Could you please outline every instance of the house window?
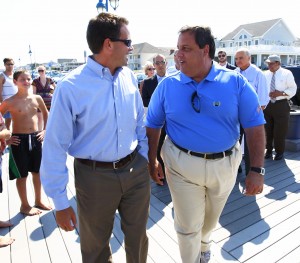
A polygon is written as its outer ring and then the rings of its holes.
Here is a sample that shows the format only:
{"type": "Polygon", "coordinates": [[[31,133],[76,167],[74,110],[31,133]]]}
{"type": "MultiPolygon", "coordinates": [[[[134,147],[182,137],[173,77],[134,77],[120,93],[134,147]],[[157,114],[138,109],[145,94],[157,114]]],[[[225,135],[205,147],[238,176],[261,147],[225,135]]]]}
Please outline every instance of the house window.
{"type": "Polygon", "coordinates": [[[240,35],[239,39],[242,39],[242,35],[240,35]]]}
{"type": "Polygon", "coordinates": [[[239,46],[242,46],[242,42],[239,42],[239,46]]]}
{"type": "Polygon", "coordinates": [[[248,41],[248,46],[251,46],[251,41],[248,41]]]}
{"type": "Polygon", "coordinates": [[[258,40],[255,40],[255,45],[258,45],[258,40]]]}
{"type": "Polygon", "coordinates": [[[233,43],[230,43],[230,47],[233,47],[233,43]]]}
{"type": "Polygon", "coordinates": [[[244,39],[247,39],[247,37],[248,36],[244,35],[244,39]]]}

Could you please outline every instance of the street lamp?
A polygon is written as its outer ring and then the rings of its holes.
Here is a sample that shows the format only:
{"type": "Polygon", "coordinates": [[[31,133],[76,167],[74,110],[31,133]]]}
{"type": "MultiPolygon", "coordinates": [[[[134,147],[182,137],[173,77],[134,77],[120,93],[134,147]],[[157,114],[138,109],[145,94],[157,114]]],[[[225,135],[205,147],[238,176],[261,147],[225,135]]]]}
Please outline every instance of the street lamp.
{"type": "Polygon", "coordinates": [[[98,13],[101,13],[105,11],[108,12],[108,1],[109,1],[111,7],[112,7],[115,11],[119,5],[119,0],[106,0],[105,1],[105,3],[103,3],[104,0],[99,0],[99,1],[96,6],[98,13]]]}
{"type": "Polygon", "coordinates": [[[31,70],[31,74],[32,80],[34,76],[33,75],[33,70],[32,57],[32,53],[30,45],[29,46],[29,52],[28,52],[30,56],[30,60],[31,70]]]}

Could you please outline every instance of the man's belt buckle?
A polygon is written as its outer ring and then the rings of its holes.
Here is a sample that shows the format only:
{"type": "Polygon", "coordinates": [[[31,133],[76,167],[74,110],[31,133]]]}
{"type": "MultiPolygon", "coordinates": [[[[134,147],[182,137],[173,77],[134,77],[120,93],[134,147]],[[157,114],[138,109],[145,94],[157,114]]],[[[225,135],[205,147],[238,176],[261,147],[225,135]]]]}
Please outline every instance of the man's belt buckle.
{"type": "Polygon", "coordinates": [[[117,164],[121,161],[119,160],[114,162],[113,163],[113,169],[118,169],[117,164]]]}

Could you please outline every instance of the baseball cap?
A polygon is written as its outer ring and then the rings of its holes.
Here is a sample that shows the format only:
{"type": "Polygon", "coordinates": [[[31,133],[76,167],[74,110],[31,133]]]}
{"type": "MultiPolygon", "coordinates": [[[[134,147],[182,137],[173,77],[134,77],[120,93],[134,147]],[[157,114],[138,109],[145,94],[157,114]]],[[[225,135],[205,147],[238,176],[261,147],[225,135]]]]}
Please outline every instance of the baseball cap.
{"type": "Polygon", "coordinates": [[[270,55],[265,62],[269,63],[270,62],[281,62],[280,56],[279,56],[275,54],[271,55],[270,55]]]}

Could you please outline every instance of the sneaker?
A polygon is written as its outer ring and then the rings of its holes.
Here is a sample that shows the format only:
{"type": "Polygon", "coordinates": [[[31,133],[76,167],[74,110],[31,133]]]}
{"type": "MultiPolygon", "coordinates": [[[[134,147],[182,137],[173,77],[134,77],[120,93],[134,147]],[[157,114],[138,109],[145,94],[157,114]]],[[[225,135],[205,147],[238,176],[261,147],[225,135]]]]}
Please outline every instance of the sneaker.
{"type": "Polygon", "coordinates": [[[201,252],[201,254],[200,263],[208,263],[210,261],[211,253],[210,251],[205,251],[207,252],[201,252]]]}
{"type": "Polygon", "coordinates": [[[283,154],[279,154],[277,153],[274,159],[275,160],[279,160],[283,159],[283,154]]]}
{"type": "Polygon", "coordinates": [[[265,159],[273,158],[272,157],[272,152],[268,152],[268,150],[265,155],[265,159]]]}

